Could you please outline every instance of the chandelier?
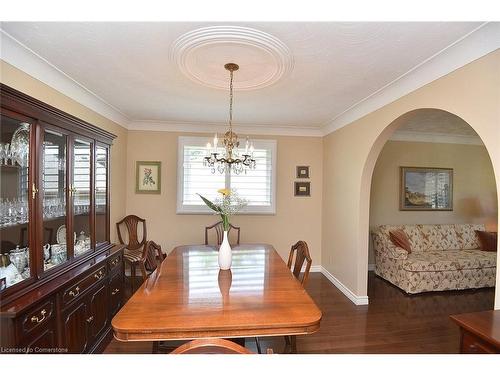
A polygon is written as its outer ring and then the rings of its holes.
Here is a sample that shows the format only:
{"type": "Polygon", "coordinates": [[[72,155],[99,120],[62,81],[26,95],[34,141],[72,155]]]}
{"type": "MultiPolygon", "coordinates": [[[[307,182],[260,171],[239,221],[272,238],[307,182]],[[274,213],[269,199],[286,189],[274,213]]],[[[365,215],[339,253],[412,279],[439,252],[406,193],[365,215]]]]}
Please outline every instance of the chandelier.
{"type": "Polygon", "coordinates": [[[213,174],[217,169],[220,173],[233,172],[239,174],[244,171],[246,173],[248,169],[255,169],[256,163],[253,157],[254,148],[247,138],[245,144],[245,148],[244,153],[240,155],[238,135],[234,133],[232,128],[233,110],[233,72],[239,69],[238,65],[234,63],[227,63],[223,67],[230,72],[230,87],[229,126],[229,130],[224,134],[222,154],[218,152],[218,138],[216,133],[213,140],[213,148],[211,142],[207,143],[207,155],[204,159],[204,166],[210,167],[213,174]]]}

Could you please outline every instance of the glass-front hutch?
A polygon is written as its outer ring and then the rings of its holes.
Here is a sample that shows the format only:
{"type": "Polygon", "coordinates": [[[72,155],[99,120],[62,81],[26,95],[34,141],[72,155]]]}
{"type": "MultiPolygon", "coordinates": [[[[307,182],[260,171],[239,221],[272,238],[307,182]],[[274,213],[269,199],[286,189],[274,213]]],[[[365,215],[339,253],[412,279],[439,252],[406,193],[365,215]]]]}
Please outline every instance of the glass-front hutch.
{"type": "Polygon", "coordinates": [[[32,101],[12,100],[7,96],[2,96],[0,119],[0,236],[1,243],[0,276],[0,298],[79,263],[98,252],[111,246],[109,236],[109,167],[110,147],[113,135],[65,114],[38,110],[32,101]]]}

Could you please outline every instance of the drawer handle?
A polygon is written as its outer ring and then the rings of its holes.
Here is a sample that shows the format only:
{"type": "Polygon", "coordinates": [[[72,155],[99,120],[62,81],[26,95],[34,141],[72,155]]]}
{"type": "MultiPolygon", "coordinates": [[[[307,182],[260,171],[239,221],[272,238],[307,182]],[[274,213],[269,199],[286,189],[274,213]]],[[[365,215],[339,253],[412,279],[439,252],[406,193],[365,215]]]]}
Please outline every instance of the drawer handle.
{"type": "Polygon", "coordinates": [[[78,296],[80,292],[80,288],[78,286],[73,290],[71,290],[68,294],[73,297],[74,297],[78,296]]]}
{"type": "Polygon", "coordinates": [[[100,279],[104,276],[104,274],[102,270],[100,271],[99,272],[94,274],[94,278],[99,280],[100,279]]]}
{"type": "Polygon", "coordinates": [[[120,259],[118,258],[114,259],[111,263],[112,267],[116,266],[118,263],[120,259]]]}
{"type": "Polygon", "coordinates": [[[43,308],[40,312],[40,314],[42,317],[43,318],[39,318],[39,317],[35,315],[31,317],[31,322],[36,323],[40,323],[44,321],[46,317],[46,310],[44,309],[43,308]]]}
{"type": "Polygon", "coordinates": [[[113,290],[111,294],[114,295],[116,295],[119,291],[119,289],[117,288],[113,290]]]}
{"type": "Polygon", "coordinates": [[[90,316],[87,320],[86,318],[87,323],[91,323],[93,321],[94,317],[92,316],[90,316]]]}

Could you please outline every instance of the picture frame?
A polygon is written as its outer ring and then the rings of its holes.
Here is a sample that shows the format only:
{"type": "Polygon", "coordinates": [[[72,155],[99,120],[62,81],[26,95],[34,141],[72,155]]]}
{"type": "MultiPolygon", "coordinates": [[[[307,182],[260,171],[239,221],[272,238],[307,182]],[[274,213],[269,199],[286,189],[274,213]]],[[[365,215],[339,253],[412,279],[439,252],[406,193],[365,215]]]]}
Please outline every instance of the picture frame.
{"type": "Polygon", "coordinates": [[[453,168],[412,167],[400,167],[400,188],[399,211],[453,211],[453,168]]]}
{"type": "Polygon", "coordinates": [[[135,192],[138,194],[161,194],[161,161],[136,161],[136,188],[135,192]]]}
{"type": "Polygon", "coordinates": [[[296,178],[299,178],[306,179],[310,178],[309,167],[310,166],[297,166],[296,169],[296,178]]]}
{"type": "Polygon", "coordinates": [[[310,182],[295,181],[294,184],[294,196],[297,196],[310,197],[311,193],[311,191],[310,182]]]}

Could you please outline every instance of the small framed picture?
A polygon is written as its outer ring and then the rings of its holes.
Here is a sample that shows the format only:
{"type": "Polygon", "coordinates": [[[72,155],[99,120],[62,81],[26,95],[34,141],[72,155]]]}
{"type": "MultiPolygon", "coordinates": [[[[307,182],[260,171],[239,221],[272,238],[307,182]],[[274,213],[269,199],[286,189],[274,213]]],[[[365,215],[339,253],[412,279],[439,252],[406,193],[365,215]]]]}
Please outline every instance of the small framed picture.
{"type": "Polygon", "coordinates": [[[296,178],[308,178],[310,177],[309,170],[309,166],[297,166],[296,169],[296,178]]]}
{"type": "Polygon", "coordinates": [[[161,194],[161,161],[136,161],[136,193],[145,194],[161,194]]]}
{"type": "Polygon", "coordinates": [[[453,169],[449,168],[433,168],[411,167],[400,167],[400,211],[453,211],[453,169]]]}
{"type": "Polygon", "coordinates": [[[297,180],[294,184],[295,188],[294,191],[294,195],[297,196],[305,196],[309,197],[310,195],[310,182],[297,182],[297,180]]]}
{"type": "Polygon", "coordinates": [[[4,288],[5,290],[7,286],[6,281],[6,277],[4,277],[0,279],[0,291],[4,290],[4,288]]]}

